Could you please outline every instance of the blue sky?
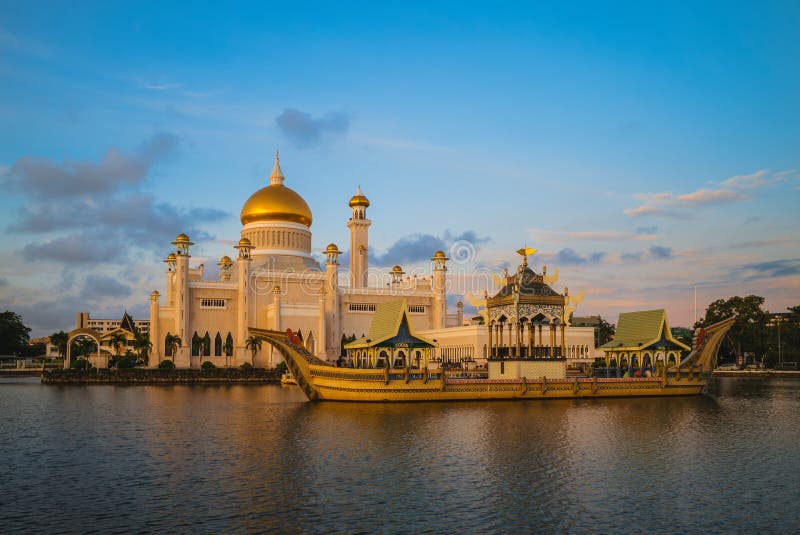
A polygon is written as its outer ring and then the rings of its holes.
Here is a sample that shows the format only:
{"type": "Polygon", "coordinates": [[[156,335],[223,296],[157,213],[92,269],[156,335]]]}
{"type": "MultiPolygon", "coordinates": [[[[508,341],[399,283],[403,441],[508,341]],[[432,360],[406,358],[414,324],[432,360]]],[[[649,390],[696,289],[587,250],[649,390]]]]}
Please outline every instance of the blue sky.
{"type": "Polygon", "coordinates": [[[371,201],[371,243],[376,260],[426,270],[431,246],[471,240],[477,253],[461,269],[515,267],[515,249],[526,243],[541,250],[531,261],[536,269],[559,267],[559,286],[586,292],[578,314],[602,313],[614,322],[619,311],[667,307],[673,325],[692,322],[691,287],[697,283],[699,308],[716,298],[753,293],[767,297],[767,308],[776,312],[800,302],[800,76],[797,2],[552,4],[420,3],[253,3],[222,9],[217,4],[0,2],[0,295],[0,307],[20,311],[37,335],[72,326],[77,309],[117,317],[124,306],[142,318],[150,290],[164,288],[162,259],[173,236],[186,230],[198,244],[192,256],[210,267],[239,236],[239,208],[253,191],[266,184],[275,149],[280,149],[286,183],[304,196],[313,211],[315,251],[332,241],[347,248],[347,201],[359,183],[371,201]]]}

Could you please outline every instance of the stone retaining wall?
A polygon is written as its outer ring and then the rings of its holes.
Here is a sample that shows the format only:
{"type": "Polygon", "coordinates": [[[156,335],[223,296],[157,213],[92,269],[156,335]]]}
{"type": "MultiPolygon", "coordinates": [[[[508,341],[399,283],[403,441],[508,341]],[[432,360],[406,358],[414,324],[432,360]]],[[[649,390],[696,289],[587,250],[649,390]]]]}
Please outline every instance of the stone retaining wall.
{"type": "Polygon", "coordinates": [[[46,371],[42,376],[42,383],[47,384],[264,384],[280,382],[280,374],[274,370],[254,369],[250,370],[230,369],[218,369],[206,372],[199,370],[179,370],[135,369],[111,370],[102,369],[89,371],[69,370],[62,370],[46,371]]]}

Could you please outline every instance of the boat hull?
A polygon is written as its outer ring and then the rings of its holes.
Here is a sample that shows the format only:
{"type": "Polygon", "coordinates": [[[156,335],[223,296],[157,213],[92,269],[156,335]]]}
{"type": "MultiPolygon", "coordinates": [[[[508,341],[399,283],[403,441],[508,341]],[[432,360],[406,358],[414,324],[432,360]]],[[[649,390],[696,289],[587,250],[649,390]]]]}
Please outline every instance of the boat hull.
{"type": "Polygon", "coordinates": [[[681,378],[667,381],[659,378],[601,379],[583,378],[553,380],[543,379],[529,380],[525,379],[517,380],[463,379],[446,378],[443,383],[440,374],[435,374],[435,378],[426,378],[426,373],[409,374],[411,378],[386,379],[384,374],[368,373],[375,370],[353,370],[311,366],[309,382],[317,395],[316,400],[369,402],[448,401],[573,399],[592,398],[691,395],[701,394],[707,384],[707,378],[699,376],[681,378]]]}

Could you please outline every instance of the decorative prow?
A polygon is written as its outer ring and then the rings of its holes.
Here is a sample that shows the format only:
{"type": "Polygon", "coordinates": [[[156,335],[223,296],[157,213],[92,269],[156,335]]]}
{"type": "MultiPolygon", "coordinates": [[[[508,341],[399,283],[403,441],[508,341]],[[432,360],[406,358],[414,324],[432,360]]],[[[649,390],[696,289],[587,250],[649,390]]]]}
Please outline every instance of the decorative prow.
{"type": "Polygon", "coordinates": [[[250,333],[270,344],[280,352],[287,366],[300,387],[309,399],[313,401],[319,399],[319,395],[309,381],[311,364],[326,364],[322,361],[310,354],[305,348],[291,340],[291,333],[264,329],[250,328],[250,333]]]}
{"type": "Polygon", "coordinates": [[[735,317],[731,317],[704,328],[698,328],[695,332],[692,344],[692,351],[680,362],[679,369],[684,370],[693,370],[699,367],[702,372],[712,372],[716,365],[718,350],[727,333],[735,321],[735,317]]]}

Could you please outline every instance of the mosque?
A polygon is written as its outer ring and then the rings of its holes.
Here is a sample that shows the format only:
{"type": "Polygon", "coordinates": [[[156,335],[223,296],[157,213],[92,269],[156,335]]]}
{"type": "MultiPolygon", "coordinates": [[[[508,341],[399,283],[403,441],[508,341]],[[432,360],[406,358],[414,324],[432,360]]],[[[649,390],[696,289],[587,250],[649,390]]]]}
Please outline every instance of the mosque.
{"type": "Polygon", "coordinates": [[[454,313],[448,313],[446,287],[449,258],[441,251],[431,251],[431,270],[428,275],[408,277],[399,265],[392,268],[388,280],[374,285],[369,279],[369,201],[359,187],[348,203],[351,213],[347,225],[350,236],[349,273],[339,268],[340,249],[332,242],[324,250],[324,268],[312,256],[312,213],[304,198],[286,185],[277,153],[268,184],[251,195],[241,209],[242,230],[235,259],[223,255],[217,281],[203,278],[203,265],[191,266],[191,239],[181,232],[172,244],[176,250],[164,259],[167,266],[165,292],[153,291],[150,297],[149,333],[152,347],[147,365],[156,367],[164,358],[173,360],[177,368],[197,368],[207,360],[218,366],[237,366],[247,362],[256,367],[274,367],[282,357],[267,344],[256,346],[250,340],[249,327],[297,332],[309,352],[324,360],[342,362],[344,338],[351,343],[353,335],[369,346],[366,336],[379,305],[403,299],[412,330],[434,343],[432,361],[439,363],[487,363],[487,358],[504,356],[565,358],[577,362],[591,362],[596,354],[592,327],[569,327],[569,318],[578,301],[549,287],[556,279],[535,273],[527,265],[527,252],[517,272],[499,278],[501,290],[491,298],[486,291],[479,307],[480,316],[465,320],[461,301],[454,313]]]}

